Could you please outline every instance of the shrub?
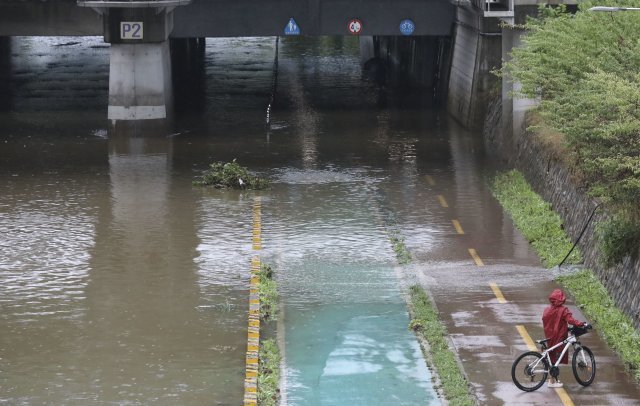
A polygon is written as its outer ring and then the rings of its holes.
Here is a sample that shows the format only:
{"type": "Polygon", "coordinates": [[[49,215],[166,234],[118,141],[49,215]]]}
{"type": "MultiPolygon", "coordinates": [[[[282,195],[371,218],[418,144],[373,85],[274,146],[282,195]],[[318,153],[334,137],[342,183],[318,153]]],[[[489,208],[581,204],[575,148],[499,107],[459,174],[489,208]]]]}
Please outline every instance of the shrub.
{"type": "Polygon", "coordinates": [[[597,230],[603,262],[605,266],[612,266],[622,261],[625,256],[637,250],[640,245],[640,228],[636,223],[620,214],[619,214],[608,220],[599,224],[597,230]]]}
{"type": "MultiPolygon", "coordinates": [[[[522,95],[540,99],[539,111],[545,122],[566,137],[568,160],[580,178],[584,180],[591,195],[601,198],[615,212],[624,212],[636,225],[640,224],[640,151],[640,44],[637,38],[640,13],[595,13],[583,11],[595,5],[595,1],[588,0],[580,4],[580,11],[574,15],[557,11],[541,13],[542,18],[532,20],[525,26],[531,31],[523,40],[524,46],[513,50],[512,59],[502,70],[522,84],[522,95]]],[[[638,0],[601,0],[596,5],[609,5],[639,7],[638,0]]]]}

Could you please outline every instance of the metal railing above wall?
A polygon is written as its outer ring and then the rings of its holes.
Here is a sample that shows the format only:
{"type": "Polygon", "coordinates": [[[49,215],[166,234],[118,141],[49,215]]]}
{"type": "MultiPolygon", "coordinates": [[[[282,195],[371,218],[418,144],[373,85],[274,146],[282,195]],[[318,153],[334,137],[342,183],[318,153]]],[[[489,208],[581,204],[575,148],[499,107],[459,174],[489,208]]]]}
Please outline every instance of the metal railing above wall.
{"type": "Polygon", "coordinates": [[[509,23],[513,23],[514,13],[514,0],[471,0],[471,2],[475,8],[483,11],[483,15],[488,18],[490,17],[499,18],[504,20],[509,23]]]}
{"type": "Polygon", "coordinates": [[[100,8],[146,8],[173,7],[191,4],[192,0],[145,0],[147,1],[136,0],[77,0],[77,5],[81,7],[100,8]]]}

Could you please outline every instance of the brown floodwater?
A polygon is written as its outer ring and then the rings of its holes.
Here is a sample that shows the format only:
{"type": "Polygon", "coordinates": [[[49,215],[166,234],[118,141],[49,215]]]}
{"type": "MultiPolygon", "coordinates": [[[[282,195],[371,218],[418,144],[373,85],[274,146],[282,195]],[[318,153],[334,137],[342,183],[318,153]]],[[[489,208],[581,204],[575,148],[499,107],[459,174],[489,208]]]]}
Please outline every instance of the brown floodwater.
{"type": "MultiPolygon", "coordinates": [[[[174,89],[192,109],[179,109],[173,121],[164,128],[112,130],[107,120],[108,48],[100,38],[13,38],[0,66],[0,305],[0,404],[237,404],[242,402],[245,360],[254,196],[262,196],[262,260],[276,266],[283,312],[277,336],[284,351],[283,394],[287,404],[340,404],[340,399],[377,404],[439,403],[415,340],[405,327],[408,321],[402,294],[408,283],[420,283],[431,289],[482,403],[557,403],[557,396],[541,392],[526,398],[509,383],[510,362],[522,348],[514,324],[535,324],[551,284],[535,256],[488,191],[487,180],[497,163],[485,151],[479,134],[464,130],[433,104],[427,90],[372,83],[361,72],[356,38],[283,39],[280,44],[278,85],[269,128],[264,123],[273,83],[275,38],[208,39],[200,88],[174,89]],[[234,160],[272,181],[272,189],[262,192],[201,189],[191,183],[211,162],[234,160]],[[388,232],[402,237],[414,260],[411,265],[398,269],[388,232]],[[504,281],[509,305],[497,308],[487,283],[504,281]],[[468,249],[473,248],[492,272],[483,274],[475,265],[468,249]],[[373,401],[355,389],[371,387],[370,377],[376,377],[373,401]]],[[[621,379],[605,372],[596,386],[580,394],[601,401],[638,399],[636,387],[628,383],[607,389],[607,379],[621,379]]],[[[607,347],[595,344],[597,358],[607,347]]],[[[608,351],[603,363],[616,362],[608,351]]]]}

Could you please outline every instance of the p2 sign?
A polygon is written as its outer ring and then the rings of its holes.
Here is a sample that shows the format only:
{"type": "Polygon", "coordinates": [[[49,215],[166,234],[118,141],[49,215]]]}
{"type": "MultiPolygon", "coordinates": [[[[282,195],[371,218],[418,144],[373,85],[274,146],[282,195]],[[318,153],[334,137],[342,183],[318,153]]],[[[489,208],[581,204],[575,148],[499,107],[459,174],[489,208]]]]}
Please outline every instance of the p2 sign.
{"type": "Polygon", "coordinates": [[[143,22],[120,22],[120,38],[130,40],[143,40],[143,22]]]}

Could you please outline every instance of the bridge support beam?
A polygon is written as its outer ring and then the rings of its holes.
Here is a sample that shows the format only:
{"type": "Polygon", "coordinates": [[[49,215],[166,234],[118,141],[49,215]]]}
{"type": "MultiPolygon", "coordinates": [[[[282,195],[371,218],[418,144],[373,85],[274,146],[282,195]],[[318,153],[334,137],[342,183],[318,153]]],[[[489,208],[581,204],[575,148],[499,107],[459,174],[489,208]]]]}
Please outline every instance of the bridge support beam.
{"type": "Polygon", "coordinates": [[[111,120],[136,120],[165,119],[170,115],[173,104],[170,51],[168,41],[157,43],[127,44],[111,44],[108,117],[111,120]]]}

